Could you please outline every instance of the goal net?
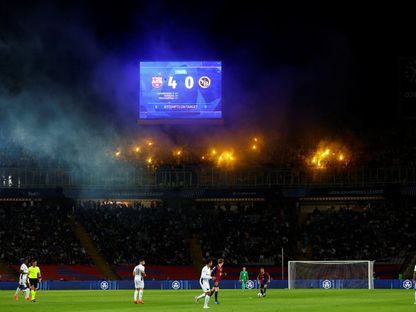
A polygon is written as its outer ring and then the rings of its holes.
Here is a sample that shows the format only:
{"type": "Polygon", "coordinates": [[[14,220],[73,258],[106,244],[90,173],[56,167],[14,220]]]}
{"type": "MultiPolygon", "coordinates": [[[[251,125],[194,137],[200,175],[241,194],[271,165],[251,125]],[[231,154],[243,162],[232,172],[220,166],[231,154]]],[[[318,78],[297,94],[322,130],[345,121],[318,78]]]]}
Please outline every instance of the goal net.
{"type": "Polygon", "coordinates": [[[337,289],[348,288],[374,289],[373,276],[373,271],[374,261],[363,261],[355,260],[353,261],[289,261],[288,266],[288,289],[305,288],[324,288],[328,289],[333,288],[337,289]]]}

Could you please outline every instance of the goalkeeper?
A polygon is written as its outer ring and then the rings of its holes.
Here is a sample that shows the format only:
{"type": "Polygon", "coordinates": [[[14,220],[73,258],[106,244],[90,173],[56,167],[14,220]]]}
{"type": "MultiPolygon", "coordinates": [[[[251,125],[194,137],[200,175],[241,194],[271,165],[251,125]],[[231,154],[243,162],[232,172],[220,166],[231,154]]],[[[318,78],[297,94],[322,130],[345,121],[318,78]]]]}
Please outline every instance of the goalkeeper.
{"type": "Polygon", "coordinates": [[[246,285],[248,278],[248,272],[246,271],[246,267],[243,267],[241,272],[240,273],[239,281],[241,282],[241,289],[244,291],[246,289],[246,285]]]}

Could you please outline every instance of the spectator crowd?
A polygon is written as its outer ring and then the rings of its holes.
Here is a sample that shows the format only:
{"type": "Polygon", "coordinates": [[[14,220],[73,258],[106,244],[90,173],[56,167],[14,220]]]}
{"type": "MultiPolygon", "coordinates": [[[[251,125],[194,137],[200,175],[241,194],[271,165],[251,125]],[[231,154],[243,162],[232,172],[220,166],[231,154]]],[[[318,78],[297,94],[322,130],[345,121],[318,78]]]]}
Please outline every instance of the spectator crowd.
{"type": "Polygon", "coordinates": [[[0,202],[0,258],[4,261],[10,263],[19,263],[21,259],[36,258],[45,264],[68,264],[89,263],[90,261],[84,249],[80,244],[73,232],[70,223],[69,217],[70,209],[63,202],[45,201],[33,202],[0,202]]]}
{"type": "Polygon", "coordinates": [[[392,257],[403,256],[410,251],[415,250],[416,232],[411,228],[416,215],[416,207],[409,207],[391,203],[372,203],[361,207],[321,210],[316,209],[309,215],[305,224],[304,239],[305,249],[309,249],[314,260],[332,260],[339,259],[352,260],[356,259],[381,260],[392,257]]]}
{"type": "Polygon", "coordinates": [[[228,205],[213,208],[205,206],[193,209],[191,213],[192,219],[190,222],[193,232],[198,234],[204,258],[217,258],[221,257],[227,259],[227,263],[236,264],[246,263],[255,264],[274,264],[281,263],[281,251],[283,247],[286,252],[293,255],[294,246],[296,246],[296,230],[297,226],[294,217],[294,211],[293,207],[285,207],[281,205],[270,205],[263,203],[258,203],[253,206],[245,204],[236,205],[232,208],[228,205]]]}
{"type": "Polygon", "coordinates": [[[225,258],[228,264],[280,264],[282,247],[288,260],[302,254],[305,259],[313,260],[356,259],[380,260],[391,257],[403,256],[410,251],[414,251],[416,235],[412,228],[416,213],[416,205],[400,201],[369,202],[363,205],[322,210],[316,209],[308,215],[305,222],[300,222],[300,212],[292,201],[288,203],[276,201],[267,202],[226,204],[193,202],[172,207],[166,202],[156,202],[149,207],[139,203],[92,201],[78,202],[52,201],[0,202],[0,259],[7,263],[17,263],[23,258],[39,258],[43,264],[87,264],[91,261],[75,235],[71,221],[74,217],[82,224],[91,237],[95,245],[109,264],[133,264],[142,256],[154,264],[169,265],[188,265],[192,263],[190,239],[198,241],[203,258],[225,258]]]}
{"type": "Polygon", "coordinates": [[[90,234],[99,251],[105,256],[107,261],[112,264],[136,263],[141,256],[156,264],[190,264],[190,258],[187,228],[188,217],[179,210],[160,205],[150,208],[144,208],[139,202],[128,208],[123,204],[114,202],[95,202],[91,201],[81,203],[77,210],[77,215],[81,222],[90,234]]]}

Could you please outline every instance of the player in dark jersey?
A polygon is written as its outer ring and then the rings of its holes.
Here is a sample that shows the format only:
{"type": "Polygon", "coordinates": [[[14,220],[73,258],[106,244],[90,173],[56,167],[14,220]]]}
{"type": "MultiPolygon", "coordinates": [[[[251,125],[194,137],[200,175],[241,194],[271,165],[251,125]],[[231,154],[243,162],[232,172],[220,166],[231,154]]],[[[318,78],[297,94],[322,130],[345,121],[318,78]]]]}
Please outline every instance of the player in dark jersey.
{"type": "Polygon", "coordinates": [[[212,292],[214,293],[215,299],[215,304],[219,304],[218,298],[219,286],[221,281],[221,277],[226,275],[227,274],[223,272],[223,269],[224,259],[220,258],[219,260],[218,258],[218,263],[214,268],[212,271],[212,275],[215,276],[214,285],[212,292]]]}
{"type": "Polygon", "coordinates": [[[259,285],[260,291],[260,297],[265,297],[268,284],[270,284],[271,278],[269,274],[270,273],[265,272],[264,268],[262,267],[261,266],[259,275],[257,276],[257,280],[259,285]]]}

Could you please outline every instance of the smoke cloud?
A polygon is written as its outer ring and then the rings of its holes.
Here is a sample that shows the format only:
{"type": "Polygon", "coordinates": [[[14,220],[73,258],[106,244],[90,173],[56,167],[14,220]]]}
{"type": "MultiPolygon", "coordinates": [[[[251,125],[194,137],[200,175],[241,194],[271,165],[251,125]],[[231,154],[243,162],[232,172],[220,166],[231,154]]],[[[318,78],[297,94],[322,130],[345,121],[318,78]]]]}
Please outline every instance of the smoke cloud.
{"type": "MultiPolygon", "coordinates": [[[[350,76],[349,68],[351,60],[347,41],[336,33],[322,32],[320,28],[306,32],[299,30],[291,32],[290,36],[297,36],[297,42],[285,35],[278,35],[274,38],[257,32],[264,30],[264,25],[249,25],[235,17],[223,20],[223,16],[212,17],[218,10],[208,10],[190,18],[179,9],[169,17],[163,13],[170,9],[164,1],[157,1],[148,6],[136,7],[116,22],[109,19],[103,30],[96,26],[105,24],[102,17],[94,17],[95,10],[88,5],[81,4],[57,6],[37,4],[27,7],[19,5],[4,8],[10,15],[1,22],[0,49],[0,148],[5,150],[11,141],[33,154],[43,158],[57,159],[74,168],[111,164],[109,155],[118,146],[151,137],[170,147],[181,145],[200,150],[219,140],[226,146],[245,141],[248,136],[262,134],[269,145],[292,143],[307,133],[324,133],[332,125],[322,122],[330,117],[339,117],[337,108],[348,106],[346,85],[350,76]],[[224,126],[202,126],[198,124],[182,126],[137,126],[139,82],[138,61],[143,60],[185,60],[207,59],[224,61],[223,91],[224,126]],[[319,47],[305,47],[296,42],[313,44],[314,39],[319,47]],[[296,50],[296,61],[292,62],[288,51],[296,50]],[[111,23],[116,23],[116,30],[111,31],[111,23]],[[241,28],[236,28],[235,23],[241,23],[241,28]]],[[[315,137],[316,143],[323,138],[315,137]]]]}

